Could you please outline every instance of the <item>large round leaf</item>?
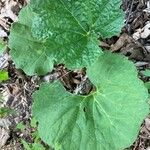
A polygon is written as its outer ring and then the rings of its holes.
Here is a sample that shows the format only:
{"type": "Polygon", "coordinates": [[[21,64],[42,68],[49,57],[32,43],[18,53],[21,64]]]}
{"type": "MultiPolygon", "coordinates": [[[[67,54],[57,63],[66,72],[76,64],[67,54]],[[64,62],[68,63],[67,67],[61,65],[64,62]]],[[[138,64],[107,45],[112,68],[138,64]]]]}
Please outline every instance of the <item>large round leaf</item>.
{"type": "Polygon", "coordinates": [[[99,43],[98,38],[100,35],[103,38],[110,37],[119,33],[121,28],[123,24],[124,16],[122,11],[120,8],[120,4],[121,0],[56,0],[31,0],[31,2],[26,8],[22,9],[19,18],[19,22],[14,24],[11,29],[9,40],[9,46],[11,49],[11,54],[16,66],[22,68],[27,74],[31,75],[36,73],[43,74],[49,71],[52,67],[54,60],[58,63],[63,63],[72,68],[78,68],[87,66],[91,64],[102,52],[99,47],[99,43]]]}
{"type": "Polygon", "coordinates": [[[148,113],[148,109],[147,98],[148,94],[146,89],[141,81],[137,78],[137,74],[136,69],[133,64],[126,59],[116,55],[106,53],[100,57],[98,61],[88,70],[88,74],[91,80],[96,86],[96,91],[87,96],[83,96],[75,95],[66,92],[64,88],[58,83],[51,84],[47,83],[43,83],[40,87],[39,91],[35,92],[33,96],[34,100],[33,110],[33,114],[36,118],[39,123],[38,131],[41,137],[45,142],[57,149],[64,150],[121,150],[131,145],[137,137],[140,126],[143,120],[148,113]]]}

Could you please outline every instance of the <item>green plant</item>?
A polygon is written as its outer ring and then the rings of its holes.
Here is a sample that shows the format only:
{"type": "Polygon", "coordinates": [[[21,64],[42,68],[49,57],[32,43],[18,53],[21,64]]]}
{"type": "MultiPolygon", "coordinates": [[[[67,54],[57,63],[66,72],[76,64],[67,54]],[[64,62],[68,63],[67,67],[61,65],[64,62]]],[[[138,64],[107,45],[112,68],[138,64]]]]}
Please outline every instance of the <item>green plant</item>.
{"type": "Polygon", "coordinates": [[[142,72],[145,76],[150,77],[150,70],[148,69],[144,70],[146,71],[142,71],[142,72]]]}
{"type": "Polygon", "coordinates": [[[150,81],[145,83],[145,87],[147,88],[149,95],[149,104],[150,102],[150,81]]]}
{"type": "Polygon", "coordinates": [[[5,107],[1,107],[0,110],[0,118],[3,118],[11,114],[15,114],[16,112],[13,110],[9,108],[5,107]]]}
{"type": "Polygon", "coordinates": [[[97,59],[102,52],[101,48],[99,48],[99,37],[104,38],[110,37],[114,35],[119,33],[122,26],[124,17],[123,12],[119,9],[120,5],[120,0],[85,0],[84,2],[79,0],[75,1],[57,0],[58,1],[48,0],[31,0],[30,4],[20,12],[19,18],[19,22],[13,24],[10,35],[9,47],[11,48],[11,55],[17,67],[22,68],[27,74],[32,75],[36,73],[40,74],[44,74],[48,72],[52,69],[54,62],[63,63],[67,66],[71,68],[78,68],[85,67],[92,63],[97,59]]]}
{"type": "Polygon", "coordinates": [[[5,81],[9,79],[8,72],[4,70],[0,70],[0,82],[5,81]]]}
{"type": "Polygon", "coordinates": [[[89,95],[85,96],[74,95],[66,92],[60,84],[55,83],[51,85],[48,83],[43,83],[40,88],[40,90],[35,93],[33,97],[35,101],[33,108],[33,113],[39,123],[39,133],[42,139],[47,143],[55,147],[66,150],[71,149],[73,150],[78,149],[85,150],[89,149],[101,150],[105,149],[120,150],[126,147],[130,146],[137,136],[140,125],[143,119],[148,113],[147,96],[147,91],[144,87],[141,81],[138,80],[136,70],[131,62],[128,61],[128,60],[117,55],[112,55],[111,53],[107,53],[99,57],[98,61],[90,67],[87,73],[89,77],[92,82],[96,87],[96,91],[89,95]]]}
{"type": "Polygon", "coordinates": [[[6,43],[1,39],[0,40],[0,55],[1,55],[6,47],[6,43]]]}
{"type": "MultiPolygon", "coordinates": [[[[31,137],[32,136],[34,140],[33,143],[29,143],[25,141],[27,140],[21,139],[21,143],[22,143],[25,150],[46,150],[46,148],[41,144],[41,140],[39,136],[39,134],[37,130],[35,130],[35,131],[31,133],[31,137]]],[[[24,122],[20,122],[16,127],[16,129],[18,129],[22,131],[23,132],[26,128],[26,126],[22,123],[24,122]]],[[[37,120],[36,122],[35,118],[32,118],[30,125],[31,128],[37,128],[37,120]]]]}
{"type": "Polygon", "coordinates": [[[16,129],[18,129],[22,131],[25,130],[25,124],[24,126],[23,122],[21,122],[17,124],[16,129]]]}
{"type": "Polygon", "coordinates": [[[59,1],[47,0],[43,1],[39,0],[31,0],[30,4],[21,11],[19,17],[19,22],[13,24],[9,39],[9,45],[12,57],[17,67],[21,68],[29,75],[37,74],[40,75],[52,70],[54,63],[63,63],[70,68],[79,68],[86,67],[88,77],[94,85],[96,89],[86,96],[76,95],[67,92],[60,83],[56,82],[52,84],[48,83],[43,83],[40,88],[33,96],[34,100],[33,109],[33,114],[39,124],[38,129],[41,139],[48,144],[56,149],[65,150],[115,150],[120,150],[131,145],[135,140],[142,122],[148,113],[148,106],[147,101],[148,93],[142,82],[138,79],[136,69],[132,63],[122,56],[102,51],[98,44],[99,42],[98,38],[107,38],[119,33],[123,24],[124,16],[120,8],[120,0],[87,0],[83,1],[79,0],[57,0],[59,1]]]}
{"type": "Polygon", "coordinates": [[[45,150],[44,146],[38,142],[36,142],[32,144],[30,144],[24,140],[21,140],[22,143],[25,149],[26,150],[45,150]]]}

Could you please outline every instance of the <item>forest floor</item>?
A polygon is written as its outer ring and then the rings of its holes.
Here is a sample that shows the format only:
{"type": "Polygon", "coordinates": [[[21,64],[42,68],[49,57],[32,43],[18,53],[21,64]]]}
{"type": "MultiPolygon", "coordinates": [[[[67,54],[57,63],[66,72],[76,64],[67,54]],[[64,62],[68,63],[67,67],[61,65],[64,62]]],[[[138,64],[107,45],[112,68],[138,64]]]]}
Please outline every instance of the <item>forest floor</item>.
{"type": "MultiPolygon", "coordinates": [[[[36,130],[36,127],[30,126],[31,120],[32,93],[39,87],[39,80],[48,80],[52,82],[58,78],[62,80],[64,84],[67,89],[72,90],[72,84],[81,72],[73,72],[69,73],[62,65],[56,67],[52,72],[47,75],[43,77],[32,76],[30,77],[25,74],[22,70],[16,68],[9,54],[9,50],[7,47],[4,54],[0,55],[0,70],[8,70],[9,80],[0,83],[0,108],[5,107],[15,111],[15,113],[9,113],[3,116],[2,117],[0,113],[0,150],[20,150],[24,149],[21,141],[23,140],[29,143],[33,143],[34,141],[32,133],[36,130]],[[21,121],[22,123],[20,128],[15,128],[21,121]]],[[[120,35],[112,37],[113,38],[103,40],[103,42],[100,42],[100,46],[111,51],[116,53],[120,53],[128,57],[132,61],[133,61],[139,72],[139,78],[145,82],[149,82],[150,78],[143,75],[142,71],[146,69],[150,69],[150,0],[122,0],[123,3],[121,7],[126,13],[125,24],[120,35]]],[[[0,0],[0,37],[3,41],[8,42],[8,38],[10,29],[12,23],[18,20],[18,14],[22,7],[24,7],[30,0],[0,0]]],[[[136,140],[131,147],[126,149],[135,150],[150,150],[150,116],[147,116],[143,122],[140,129],[139,134],[136,140]]],[[[44,143],[45,149],[49,149],[44,143]]]]}

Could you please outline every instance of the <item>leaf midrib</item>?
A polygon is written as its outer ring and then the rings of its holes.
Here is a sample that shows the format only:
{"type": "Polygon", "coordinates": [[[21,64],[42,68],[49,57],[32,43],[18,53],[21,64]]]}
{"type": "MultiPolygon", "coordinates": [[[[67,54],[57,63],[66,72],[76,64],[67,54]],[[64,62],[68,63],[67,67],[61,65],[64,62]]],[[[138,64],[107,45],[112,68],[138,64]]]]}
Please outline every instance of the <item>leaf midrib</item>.
{"type": "Polygon", "coordinates": [[[70,14],[81,28],[87,35],[88,31],[86,31],[86,30],[81,24],[78,20],[72,13],[65,5],[63,1],[61,0],[59,0],[62,5],[66,11],[68,11],[70,14]]]}

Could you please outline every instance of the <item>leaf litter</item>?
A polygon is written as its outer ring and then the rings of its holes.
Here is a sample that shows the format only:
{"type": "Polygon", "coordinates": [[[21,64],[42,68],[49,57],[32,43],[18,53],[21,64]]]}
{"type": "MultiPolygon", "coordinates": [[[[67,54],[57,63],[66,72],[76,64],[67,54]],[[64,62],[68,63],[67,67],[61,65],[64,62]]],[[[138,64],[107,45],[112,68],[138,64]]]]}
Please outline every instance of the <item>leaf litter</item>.
{"type": "MultiPolygon", "coordinates": [[[[7,70],[9,74],[9,80],[4,82],[0,83],[0,92],[1,96],[0,105],[2,107],[7,107],[15,110],[17,114],[11,114],[4,118],[0,119],[0,145],[1,149],[23,149],[22,145],[20,142],[20,138],[23,138],[30,142],[31,137],[30,132],[26,134],[27,133],[22,132],[18,134],[15,129],[16,124],[22,121],[28,125],[31,119],[31,110],[32,100],[31,96],[34,91],[38,89],[39,85],[42,80],[50,82],[60,79],[64,85],[66,89],[73,93],[73,92],[82,94],[82,88],[85,86],[89,86],[84,94],[90,92],[92,86],[89,82],[84,70],[77,70],[73,71],[69,70],[62,65],[56,66],[53,71],[44,76],[39,77],[35,76],[29,77],[22,72],[22,70],[16,69],[9,55],[9,50],[6,49],[3,55],[0,56],[0,70],[7,70]]],[[[150,81],[149,77],[143,75],[142,72],[143,71],[150,68],[150,28],[150,2],[147,0],[123,0],[122,8],[126,13],[126,24],[122,30],[122,32],[119,37],[112,37],[112,38],[103,40],[100,44],[103,47],[107,49],[117,53],[121,53],[127,56],[131,60],[135,63],[135,65],[139,71],[139,77],[145,82],[150,81]]],[[[4,41],[8,41],[8,37],[11,23],[18,20],[18,13],[21,8],[27,4],[28,0],[2,0],[0,3],[0,36],[4,41]]],[[[139,135],[136,140],[131,147],[126,149],[135,150],[150,150],[150,117],[148,116],[143,123],[139,132],[139,135]]]]}

